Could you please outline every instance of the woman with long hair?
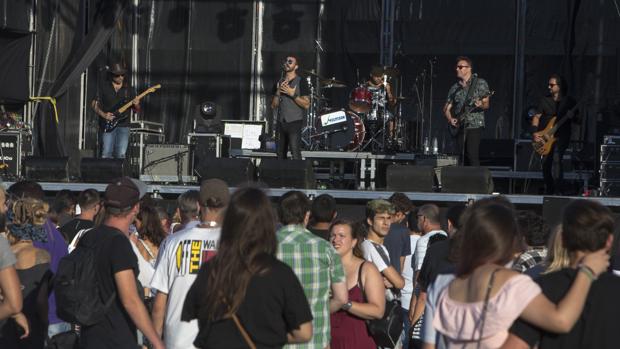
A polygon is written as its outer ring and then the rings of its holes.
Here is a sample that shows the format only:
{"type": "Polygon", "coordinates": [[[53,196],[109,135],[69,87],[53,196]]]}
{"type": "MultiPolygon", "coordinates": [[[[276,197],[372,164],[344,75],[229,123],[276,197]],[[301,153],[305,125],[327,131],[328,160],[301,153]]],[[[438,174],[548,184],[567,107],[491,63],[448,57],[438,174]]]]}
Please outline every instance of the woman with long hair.
{"type": "Polygon", "coordinates": [[[376,349],[376,344],[368,332],[365,320],[381,318],[384,314],[385,304],[385,291],[381,274],[373,263],[366,263],[361,248],[361,244],[364,239],[364,231],[360,229],[354,229],[354,225],[350,221],[339,219],[333,222],[329,230],[330,236],[330,241],[340,256],[345,270],[349,302],[338,312],[331,314],[331,349],[376,349]]]}
{"type": "Polygon", "coordinates": [[[440,294],[433,323],[448,348],[465,348],[469,347],[498,348],[503,344],[508,335],[508,330],[515,319],[519,317],[543,329],[553,332],[568,332],[581,314],[592,280],[605,271],[609,263],[609,256],[602,250],[587,256],[582,261],[579,274],[567,294],[557,305],[551,302],[541,293],[541,289],[530,277],[505,267],[513,258],[516,242],[519,237],[517,223],[513,209],[507,205],[489,200],[481,200],[469,207],[464,216],[464,222],[461,233],[461,247],[457,268],[456,277],[440,294]]]}
{"type": "Polygon", "coordinates": [[[193,344],[199,348],[237,348],[251,346],[270,348],[279,348],[288,343],[308,342],[312,335],[312,314],[300,282],[290,267],[274,258],[277,246],[274,216],[270,201],[259,188],[243,188],[236,191],[232,196],[224,217],[217,255],[202,266],[194,283],[188,292],[183,309],[182,320],[189,321],[198,318],[199,332],[193,344]]]}

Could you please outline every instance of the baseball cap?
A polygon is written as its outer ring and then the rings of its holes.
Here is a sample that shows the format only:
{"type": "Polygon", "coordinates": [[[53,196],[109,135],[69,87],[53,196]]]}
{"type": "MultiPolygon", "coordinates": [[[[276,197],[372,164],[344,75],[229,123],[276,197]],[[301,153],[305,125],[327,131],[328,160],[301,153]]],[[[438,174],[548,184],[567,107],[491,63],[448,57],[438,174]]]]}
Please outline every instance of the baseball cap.
{"type": "Polygon", "coordinates": [[[212,178],[213,179],[208,179],[202,182],[200,188],[200,199],[201,205],[206,206],[209,199],[216,201],[216,202],[221,203],[221,207],[227,206],[229,202],[230,198],[229,188],[227,183],[220,179],[212,178]]]}
{"type": "Polygon", "coordinates": [[[145,184],[138,180],[125,176],[114,181],[106,187],[104,204],[106,207],[124,210],[133,207],[146,193],[147,188],[145,184]]]}

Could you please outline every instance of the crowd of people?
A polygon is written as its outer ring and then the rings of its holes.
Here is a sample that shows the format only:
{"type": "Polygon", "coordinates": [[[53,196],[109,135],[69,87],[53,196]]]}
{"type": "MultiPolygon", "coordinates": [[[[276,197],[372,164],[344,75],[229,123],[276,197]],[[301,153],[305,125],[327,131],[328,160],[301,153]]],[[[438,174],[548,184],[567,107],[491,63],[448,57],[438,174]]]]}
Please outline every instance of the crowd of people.
{"type": "Polygon", "coordinates": [[[262,188],[249,186],[232,191],[222,179],[206,179],[197,190],[189,190],[178,197],[173,211],[162,201],[148,197],[144,183],[125,176],[108,185],[102,194],[91,188],[78,193],[59,191],[49,204],[39,183],[23,180],[0,190],[0,348],[322,348],[340,349],[403,348],[611,348],[617,345],[614,317],[620,309],[617,258],[619,243],[614,238],[615,220],[610,210],[594,200],[574,200],[565,207],[559,227],[551,227],[534,211],[518,211],[506,197],[493,196],[465,205],[454,205],[442,210],[432,202],[417,207],[403,192],[367,202],[365,217],[342,217],[334,198],[326,193],[311,199],[301,191],[287,191],[274,206],[262,188]]]}

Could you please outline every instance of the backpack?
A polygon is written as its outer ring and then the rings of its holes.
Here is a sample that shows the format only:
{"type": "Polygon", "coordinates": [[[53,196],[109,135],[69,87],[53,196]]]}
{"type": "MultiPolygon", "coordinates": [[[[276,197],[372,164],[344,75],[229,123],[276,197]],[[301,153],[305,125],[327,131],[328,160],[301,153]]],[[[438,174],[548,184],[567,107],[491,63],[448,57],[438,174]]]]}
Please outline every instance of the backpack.
{"type": "MultiPolygon", "coordinates": [[[[54,287],[58,318],[67,322],[84,326],[91,326],[101,321],[112,304],[116,295],[115,291],[104,303],[100,296],[99,283],[97,279],[96,256],[96,245],[88,245],[78,240],[73,251],[61,259],[54,280],[54,287]]],[[[83,237],[88,230],[79,235],[83,237]]],[[[100,244],[104,241],[100,240],[96,244],[100,244]]]]}

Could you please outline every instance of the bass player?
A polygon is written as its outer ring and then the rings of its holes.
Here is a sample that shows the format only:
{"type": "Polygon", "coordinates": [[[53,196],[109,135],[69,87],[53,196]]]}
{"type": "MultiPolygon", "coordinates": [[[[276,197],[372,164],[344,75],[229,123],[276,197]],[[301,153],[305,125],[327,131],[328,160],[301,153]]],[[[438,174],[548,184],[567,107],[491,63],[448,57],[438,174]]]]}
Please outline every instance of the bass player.
{"type": "Polygon", "coordinates": [[[490,105],[490,97],[491,93],[487,82],[475,74],[472,74],[473,64],[470,58],[463,56],[459,56],[456,60],[456,73],[458,80],[449,90],[446,102],[443,109],[444,114],[452,128],[459,128],[456,134],[458,147],[462,156],[461,161],[463,165],[480,166],[479,157],[479,147],[483,129],[485,125],[484,111],[488,109],[490,105]]]}
{"type": "MultiPolygon", "coordinates": [[[[533,129],[536,131],[544,130],[552,119],[556,121],[566,116],[571,119],[570,122],[564,122],[557,130],[554,135],[556,140],[551,146],[549,153],[542,158],[542,169],[545,187],[545,194],[550,195],[561,194],[563,175],[562,160],[564,153],[570,142],[572,124],[578,120],[574,116],[578,114],[576,109],[574,108],[577,104],[574,98],[566,95],[567,87],[565,80],[560,75],[554,74],[549,77],[548,84],[548,88],[549,94],[541,99],[537,108],[537,113],[533,116],[531,124],[533,129]]],[[[533,138],[533,142],[537,143],[546,141],[538,134],[534,134],[533,138]]]]}
{"type": "Polygon", "coordinates": [[[129,139],[129,110],[120,115],[115,115],[113,112],[124,103],[132,100],[134,112],[140,112],[140,104],[133,91],[127,84],[125,78],[126,69],[120,63],[116,63],[111,66],[104,82],[99,86],[97,94],[91,104],[92,108],[99,117],[100,125],[100,139],[102,139],[102,149],[101,158],[108,158],[124,159],[127,150],[129,139]],[[115,118],[119,118],[119,123],[112,128],[105,127],[106,122],[112,122],[115,118]]]}

